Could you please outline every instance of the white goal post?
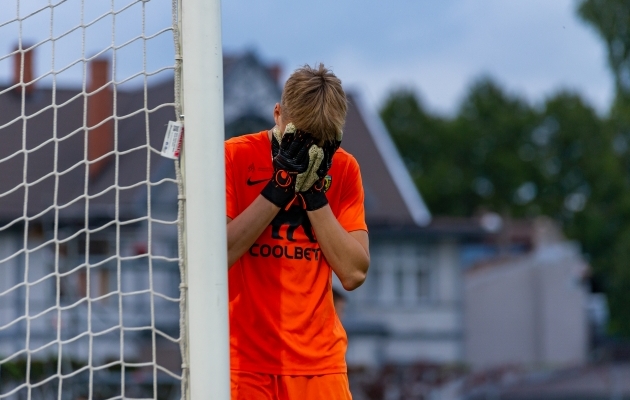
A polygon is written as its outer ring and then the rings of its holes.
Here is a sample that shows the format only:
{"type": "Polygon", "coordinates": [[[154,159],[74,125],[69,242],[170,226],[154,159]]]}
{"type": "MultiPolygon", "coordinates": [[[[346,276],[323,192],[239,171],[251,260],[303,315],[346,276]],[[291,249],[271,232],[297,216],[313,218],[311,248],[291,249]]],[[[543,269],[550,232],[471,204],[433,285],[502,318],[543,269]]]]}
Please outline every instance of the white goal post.
{"type": "Polygon", "coordinates": [[[3,0],[0,15],[0,272],[0,400],[211,399],[228,400],[230,396],[224,152],[223,90],[220,0],[3,0]],[[182,124],[185,131],[181,160],[164,157],[160,150],[170,121],[182,124]]]}
{"type": "Polygon", "coordinates": [[[185,137],[184,161],[186,204],[186,235],[189,290],[189,312],[188,316],[190,353],[190,390],[193,399],[230,399],[227,275],[225,181],[222,57],[220,0],[187,0],[183,2],[182,17],[183,70],[185,137]]]}

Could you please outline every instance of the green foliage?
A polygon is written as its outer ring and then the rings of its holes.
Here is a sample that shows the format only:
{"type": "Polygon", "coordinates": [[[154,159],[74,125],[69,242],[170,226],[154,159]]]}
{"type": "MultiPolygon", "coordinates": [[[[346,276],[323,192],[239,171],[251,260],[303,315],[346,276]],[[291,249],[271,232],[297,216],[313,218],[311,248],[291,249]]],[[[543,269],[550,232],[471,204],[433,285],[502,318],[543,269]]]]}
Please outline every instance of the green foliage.
{"type": "Polygon", "coordinates": [[[601,255],[594,266],[607,278],[605,282],[612,316],[611,327],[612,332],[630,336],[630,269],[627,262],[630,249],[630,198],[630,154],[627,147],[630,142],[630,0],[582,0],[578,9],[579,16],[594,28],[606,45],[609,63],[615,83],[616,95],[605,129],[611,142],[613,151],[619,162],[619,170],[612,180],[608,175],[602,175],[599,184],[606,187],[601,188],[599,221],[595,224],[602,232],[594,252],[601,255]],[[612,222],[606,224],[600,221],[607,218],[612,222]]]}
{"type": "Polygon", "coordinates": [[[619,321],[630,321],[630,309],[622,306],[630,294],[630,276],[623,278],[621,263],[628,259],[620,256],[623,249],[622,233],[630,228],[630,184],[630,177],[625,146],[613,121],[601,118],[577,94],[563,91],[548,99],[541,107],[534,107],[522,98],[507,93],[491,80],[485,78],[472,85],[456,116],[449,118],[432,115],[424,109],[412,92],[400,91],[392,94],[382,109],[382,117],[409,168],[420,191],[434,214],[470,216],[481,210],[492,210],[515,217],[548,215],[560,222],[568,236],[579,241],[592,262],[597,280],[610,295],[613,322],[611,326],[617,332],[630,336],[630,323],[624,324],[619,321]]]}
{"type": "Polygon", "coordinates": [[[382,117],[427,204],[434,214],[470,216],[482,210],[492,210],[515,217],[542,215],[551,216],[561,223],[567,236],[580,242],[594,269],[596,287],[608,293],[611,314],[610,332],[630,337],[630,226],[630,0],[581,0],[578,9],[579,15],[594,28],[606,44],[609,64],[614,78],[617,94],[608,117],[602,118],[575,93],[559,92],[537,108],[515,95],[507,93],[488,77],[473,84],[455,116],[450,118],[433,115],[425,110],[412,92],[404,90],[392,93],[381,111],[382,117]]]}
{"type": "Polygon", "coordinates": [[[617,94],[621,101],[627,101],[630,97],[630,1],[626,0],[584,0],[579,4],[578,12],[581,17],[595,28],[597,32],[604,41],[607,48],[609,65],[613,73],[617,90],[617,94]]]}

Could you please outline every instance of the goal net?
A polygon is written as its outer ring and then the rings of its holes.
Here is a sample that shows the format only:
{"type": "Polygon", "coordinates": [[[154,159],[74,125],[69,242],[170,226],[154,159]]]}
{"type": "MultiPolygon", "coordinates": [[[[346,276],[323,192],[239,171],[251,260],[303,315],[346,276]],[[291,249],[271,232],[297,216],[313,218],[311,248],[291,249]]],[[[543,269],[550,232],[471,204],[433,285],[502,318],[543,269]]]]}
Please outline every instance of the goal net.
{"type": "Polygon", "coordinates": [[[186,299],[181,237],[183,196],[178,162],[159,155],[169,120],[180,119],[178,1],[166,0],[2,0],[0,24],[0,399],[119,399],[126,398],[178,399],[186,396],[185,334],[181,328],[186,299]]]}

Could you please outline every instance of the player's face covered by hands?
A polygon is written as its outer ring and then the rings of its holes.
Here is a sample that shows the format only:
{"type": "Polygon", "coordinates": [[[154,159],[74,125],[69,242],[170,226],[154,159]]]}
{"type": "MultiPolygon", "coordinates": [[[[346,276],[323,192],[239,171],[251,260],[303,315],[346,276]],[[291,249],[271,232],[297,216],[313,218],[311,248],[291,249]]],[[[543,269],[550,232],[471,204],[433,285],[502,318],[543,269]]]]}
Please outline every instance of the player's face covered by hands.
{"type": "Polygon", "coordinates": [[[323,158],[322,162],[316,172],[318,178],[325,178],[332,165],[333,157],[335,153],[339,148],[341,143],[343,133],[340,133],[334,141],[329,141],[325,143],[322,147],[323,151],[323,158]]]}
{"type": "Polygon", "coordinates": [[[298,195],[304,207],[308,211],[313,211],[325,206],[328,202],[325,193],[329,188],[332,182],[332,177],[327,175],[332,165],[334,155],[340,146],[343,134],[341,131],[335,140],[325,142],[320,149],[321,157],[314,160],[313,167],[310,171],[308,177],[304,180],[304,184],[299,189],[298,195]]]}
{"type": "MultiPolygon", "coordinates": [[[[325,142],[321,147],[316,145],[313,136],[303,131],[297,129],[290,122],[283,136],[276,126],[272,131],[271,145],[274,162],[274,176],[284,180],[285,174],[278,175],[276,171],[287,171],[292,170],[296,174],[290,174],[294,179],[291,183],[295,193],[299,195],[305,208],[309,210],[314,210],[322,207],[328,203],[324,194],[330,185],[330,177],[327,178],[327,174],[332,165],[333,156],[340,145],[342,137],[341,132],[335,140],[325,142]],[[289,162],[290,157],[293,161],[289,162]]],[[[293,200],[293,196],[289,196],[288,186],[276,204],[282,208],[293,200]]],[[[271,195],[270,190],[264,191],[263,196],[271,195]]]]}
{"type": "Polygon", "coordinates": [[[283,208],[289,204],[295,197],[297,180],[298,175],[302,174],[308,170],[310,162],[309,150],[314,146],[314,138],[309,134],[301,130],[297,130],[293,124],[289,123],[286,127],[284,135],[280,138],[274,131],[272,135],[272,148],[274,172],[270,181],[260,193],[271,202],[279,207],[283,208]]]}

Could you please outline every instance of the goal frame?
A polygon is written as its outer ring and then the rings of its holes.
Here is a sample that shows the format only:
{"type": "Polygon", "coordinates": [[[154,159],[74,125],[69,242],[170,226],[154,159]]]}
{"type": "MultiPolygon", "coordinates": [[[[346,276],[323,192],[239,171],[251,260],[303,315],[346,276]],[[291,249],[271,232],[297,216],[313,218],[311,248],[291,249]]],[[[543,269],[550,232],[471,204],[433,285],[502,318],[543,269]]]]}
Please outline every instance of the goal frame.
{"type": "Polygon", "coordinates": [[[188,337],[189,383],[188,398],[193,399],[230,399],[230,389],[227,276],[227,252],[225,190],[223,89],[223,68],[221,34],[221,0],[181,0],[182,85],[183,93],[181,99],[185,133],[182,164],[184,178],[185,210],[185,255],[188,279],[188,337]]]}

